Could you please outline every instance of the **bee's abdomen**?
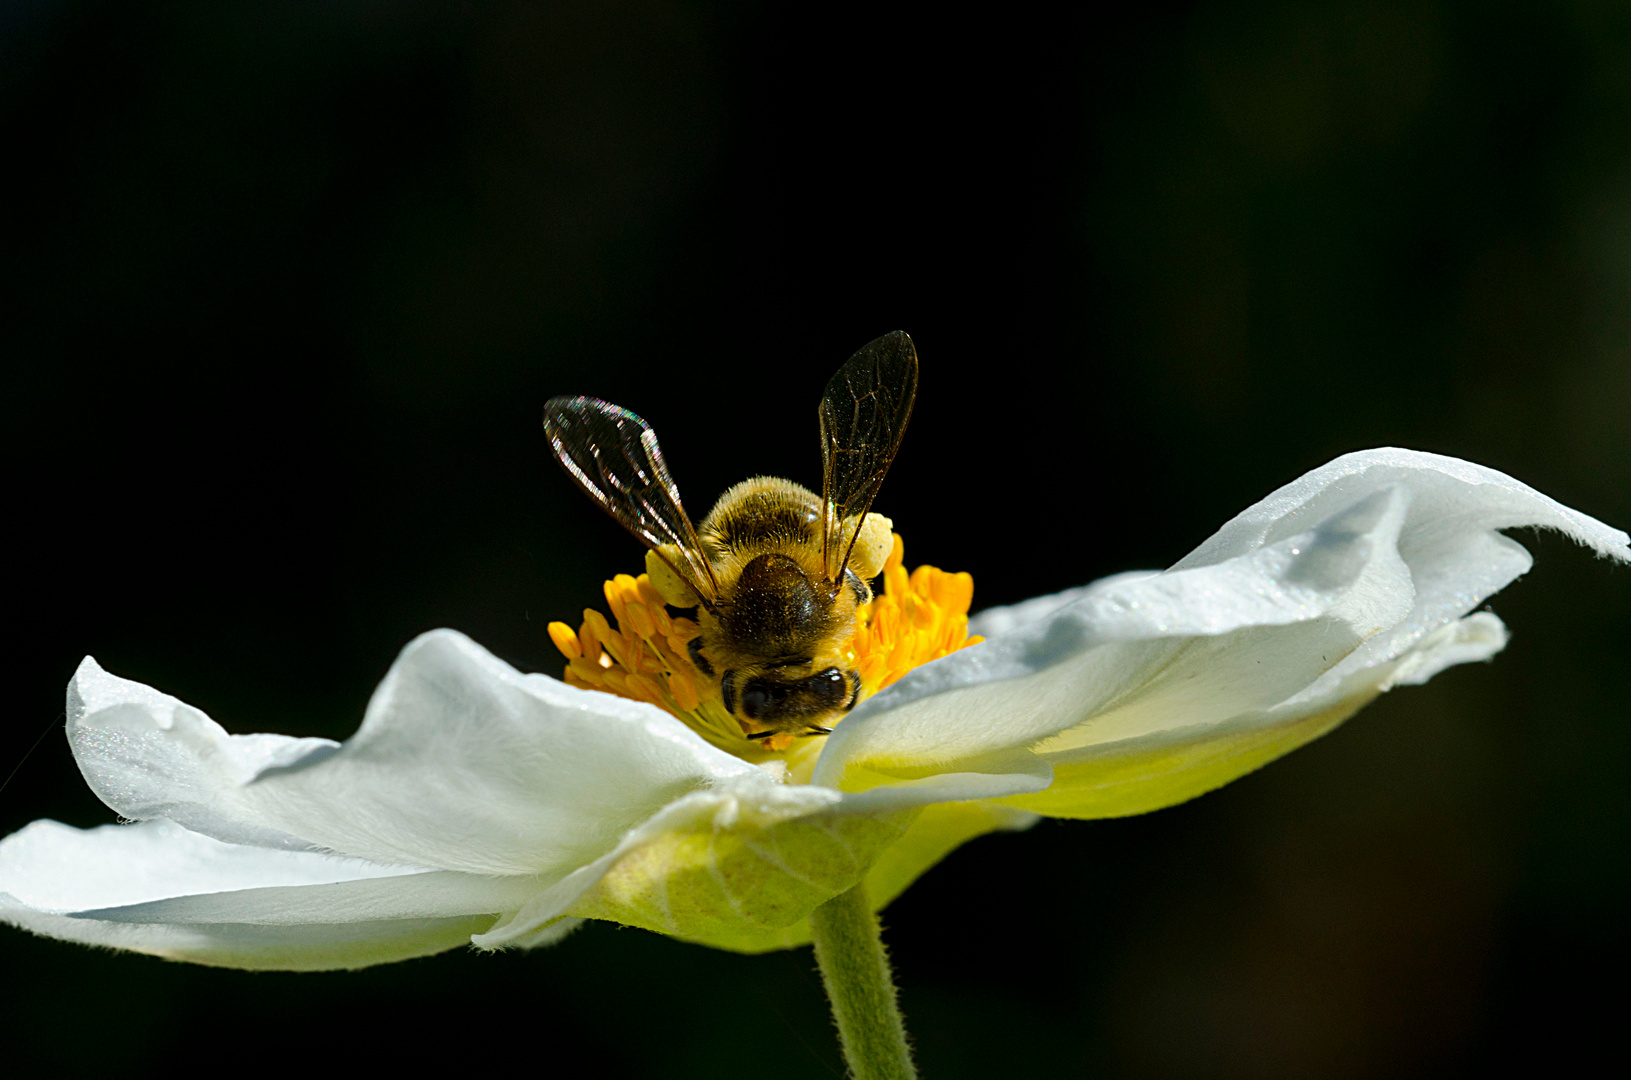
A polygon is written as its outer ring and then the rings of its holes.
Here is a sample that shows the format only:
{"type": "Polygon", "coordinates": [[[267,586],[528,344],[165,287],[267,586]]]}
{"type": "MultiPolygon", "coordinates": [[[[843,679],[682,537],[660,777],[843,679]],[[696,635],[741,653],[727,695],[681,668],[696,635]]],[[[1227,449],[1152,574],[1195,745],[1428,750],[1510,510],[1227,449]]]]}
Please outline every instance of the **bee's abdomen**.
{"type": "Polygon", "coordinates": [[[828,618],[830,603],[810,581],[796,560],[784,554],[768,553],[753,558],[742,570],[729,608],[722,612],[723,630],[737,649],[768,657],[776,657],[796,652],[823,632],[828,618]]]}

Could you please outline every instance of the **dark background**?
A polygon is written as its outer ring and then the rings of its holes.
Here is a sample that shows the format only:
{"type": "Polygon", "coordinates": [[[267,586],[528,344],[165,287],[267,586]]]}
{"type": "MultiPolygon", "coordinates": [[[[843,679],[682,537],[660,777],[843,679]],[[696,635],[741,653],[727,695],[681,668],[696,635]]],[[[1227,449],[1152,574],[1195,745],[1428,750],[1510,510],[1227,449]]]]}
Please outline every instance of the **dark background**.
{"type": "MultiPolygon", "coordinates": [[[[1622,3],[1155,3],[1050,16],[998,4],[971,18],[913,9],[738,3],[13,3],[0,15],[0,137],[6,150],[3,281],[12,700],[0,722],[0,768],[8,770],[62,711],[62,687],[82,654],[206,709],[231,730],[345,737],[401,644],[431,626],[458,627],[523,669],[557,669],[543,626],[598,601],[601,578],[640,566],[640,548],[574,490],[545,455],[541,402],[563,391],[609,397],[652,420],[696,514],[728,484],[760,471],[816,483],[815,403],[826,378],[856,346],[895,327],[913,333],[924,361],[919,409],[882,501],[919,561],[975,573],[978,604],[1009,602],[1126,569],[1167,565],[1269,489],[1346,450],[1394,443],[1494,465],[1611,524],[1631,525],[1631,12],[1622,3]]],[[[1267,1077],[1443,1076],[1514,1067],[1556,1073],[1570,1053],[1623,1048],[1631,577],[1552,537],[1527,538],[1539,567],[1493,603],[1515,632],[1506,655],[1386,697],[1339,732],[1222,791],[1161,814],[977,840],[933,870],[886,913],[909,1021],[926,1076],[1267,1077]]],[[[546,952],[492,956],[463,952],[354,974],[244,975],[0,934],[5,1054],[68,1074],[146,1076],[259,1056],[311,1072],[522,1052],[550,1077],[586,1051],[602,1076],[828,1077],[841,1069],[808,952],[743,958],[598,924],[546,952]]],[[[109,820],[52,732],[0,796],[0,833],[47,815],[84,827],[109,820]]]]}

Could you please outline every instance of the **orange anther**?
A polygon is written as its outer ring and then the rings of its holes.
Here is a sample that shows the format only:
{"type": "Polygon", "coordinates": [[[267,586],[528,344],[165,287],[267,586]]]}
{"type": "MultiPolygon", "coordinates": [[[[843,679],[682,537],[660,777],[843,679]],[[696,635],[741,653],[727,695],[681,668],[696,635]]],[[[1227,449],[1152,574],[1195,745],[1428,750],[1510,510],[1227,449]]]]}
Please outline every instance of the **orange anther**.
{"type": "Polygon", "coordinates": [[[627,603],[625,609],[624,622],[629,625],[643,638],[653,638],[656,633],[656,627],[650,611],[644,603],[636,600],[627,603]]]}
{"type": "Polygon", "coordinates": [[[972,575],[966,572],[953,574],[942,574],[935,585],[935,600],[946,611],[965,615],[971,605],[974,586],[972,575]]]}
{"type": "Polygon", "coordinates": [[[667,681],[670,692],[677,706],[683,711],[695,710],[700,704],[700,696],[694,682],[681,671],[677,670],[669,674],[667,681]]]}
{"type": "Polygon", "coordinates": [[[648,575],[642,573],[636,580],[638,599],[654,611],[662,609],[666,603],[651,583],[648,575]]]}
{"type": "Polygon", "coordinates": [[[598,688],[602,681],[604,674],[604,669],[595,662],[583,657],[577,657],[569,661],[568,669],[590,686],[598,688]]]}
{"type": "Polygon", "coordinates": [[[569,626],[562,622],[556,621],[548,624],[547,630],[552,641],[559,651],[569,660],[584,655],[577,636],[569,626]]]}

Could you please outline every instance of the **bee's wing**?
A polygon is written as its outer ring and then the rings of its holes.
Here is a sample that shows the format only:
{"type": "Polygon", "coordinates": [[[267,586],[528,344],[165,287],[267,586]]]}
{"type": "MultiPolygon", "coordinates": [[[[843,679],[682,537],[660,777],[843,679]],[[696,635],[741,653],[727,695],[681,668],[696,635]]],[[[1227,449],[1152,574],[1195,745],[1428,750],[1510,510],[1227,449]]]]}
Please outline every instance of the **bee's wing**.
{"type": "Polygon", "coordinates": [[[676,565],[660,552],[676,573],[687,580],[708,607],[718,598],[718,585],[660,451],[654,431],[643,419],[623,408],[590,397],[562,396],[547,401],[543,423],[557,460],[585,492],[650,548],[676,547],[684,565],[676,565]]]}
{"type": "Polygon", "coordinates": [[[819,408],[824,490],[823,552],[825,573],[833,584],[841,580],[861,524],[899,447],[915,398],[918,363],[914,345],[907,334],[898,331],[873,340],[856,352],[830,380],[819,408]]]}

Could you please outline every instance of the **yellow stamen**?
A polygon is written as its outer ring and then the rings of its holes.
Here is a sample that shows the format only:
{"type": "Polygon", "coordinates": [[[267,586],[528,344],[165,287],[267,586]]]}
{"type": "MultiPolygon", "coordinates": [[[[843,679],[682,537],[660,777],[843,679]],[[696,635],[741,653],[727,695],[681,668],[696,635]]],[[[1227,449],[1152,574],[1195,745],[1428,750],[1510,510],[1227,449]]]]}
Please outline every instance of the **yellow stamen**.
{"type": "Polygon", "coordinates": [[[558,621],[549,623],[548,628],[549,636],[560,652],[569,660],[582,657],[583,653],[578,637],[567,624],[558,621]]]}
{"type": "MultiPolygon", "coordinates": [[[[653,704],[681,719],[713,744],[734,753],[753,757],[789,750],[799,738],[790,732],[755,741],[746,737],[751,731],[723,708],[717,677],[704,676],[690,659],[689,644],[700,632],[694,619],[669,614],[663,600],[644,573],[637,578],[620,574],[604,584],[604,595],[617,627],[594,609],[585,609],[583,622],[576,635],[566,623],[549,623],[549,637],[567,661],[565,682],[653,704]]],[[[967,634],[967,615],[974,589],[970,574],[946,572],[925,564],[908,574],[903,565],[904,544],[898,533],[882,571],[882,586],[872,601],[858,610],[848,660],[861,677],[863,699],[894,682],[918,666],[984,639],[967,634]]]]}

